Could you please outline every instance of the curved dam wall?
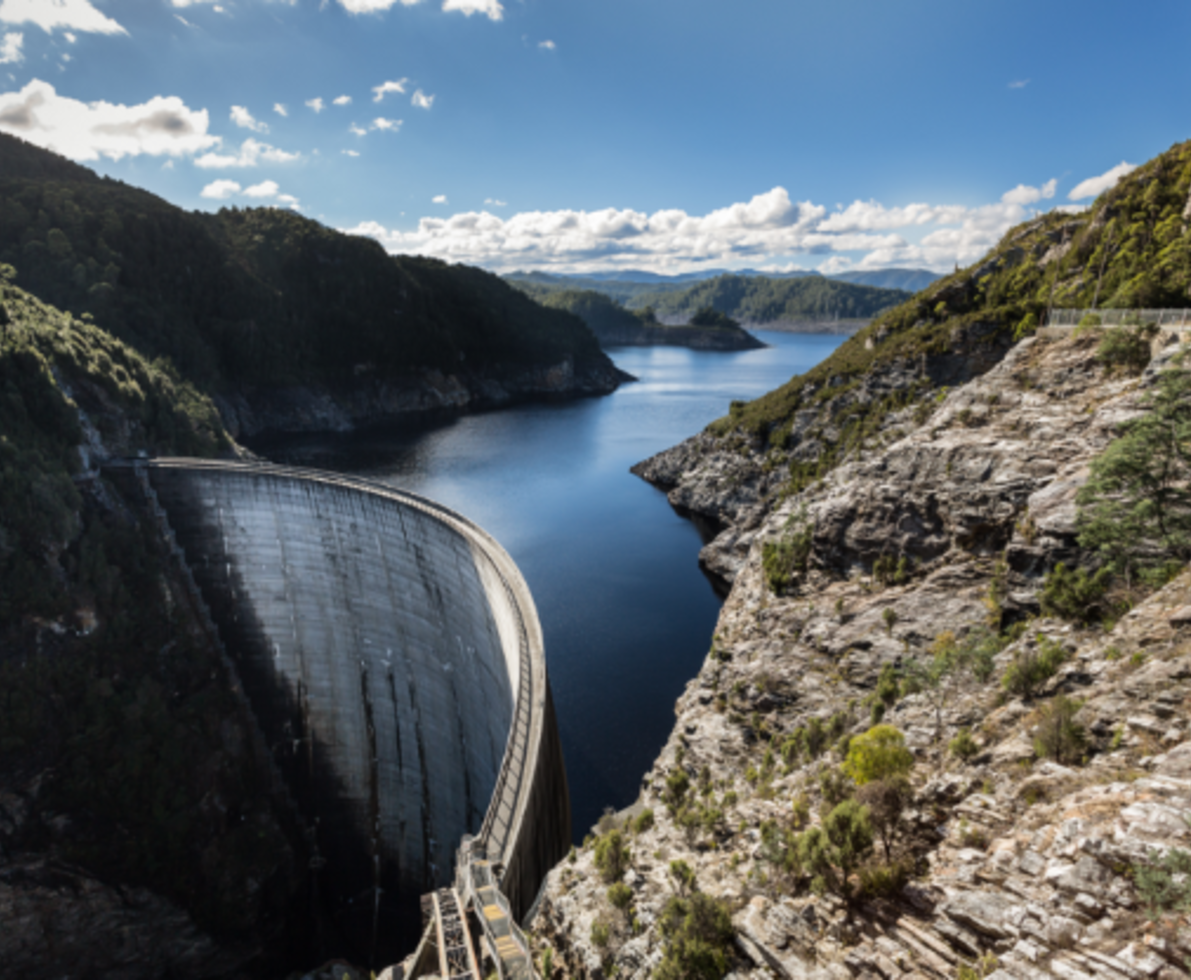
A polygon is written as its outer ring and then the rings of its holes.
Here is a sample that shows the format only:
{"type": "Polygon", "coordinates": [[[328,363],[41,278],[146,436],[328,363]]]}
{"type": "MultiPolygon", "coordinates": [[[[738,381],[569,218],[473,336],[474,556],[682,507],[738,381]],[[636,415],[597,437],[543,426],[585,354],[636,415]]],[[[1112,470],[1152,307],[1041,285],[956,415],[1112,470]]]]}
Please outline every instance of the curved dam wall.
{"type": "Polygon", "coordinates": [[[419,895],[451,882],[461,836],[475,834],[491,858],[504,864],[502,888],[518,918],[528,909],[545,874],[571,844],[569,799],[537,615],[527,587],[511,559],[490,536],[461,516],[433,502],[369,482],[327,473],[263,465],[157,459],[144,465],[157,501],[163,508],[284,779],[315,837],[318,889],[354,949],[406,952],[417,938],[419,895]]]}

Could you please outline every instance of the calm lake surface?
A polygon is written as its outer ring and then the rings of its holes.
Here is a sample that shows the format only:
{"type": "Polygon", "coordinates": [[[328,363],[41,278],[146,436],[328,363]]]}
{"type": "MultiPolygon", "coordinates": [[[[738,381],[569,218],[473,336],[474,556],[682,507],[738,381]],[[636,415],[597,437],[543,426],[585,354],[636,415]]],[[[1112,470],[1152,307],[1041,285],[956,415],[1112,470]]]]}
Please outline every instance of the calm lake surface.
{"type": "Polygon", "coordinates": [[[618,348],[608,352],[618,366],[640,379],[609,396],[556,403],[535,403],[412,429],[280,437],[251,443],[254,450],[273,461],[361,475],[432,498],[468,516],[496,537],[517,563],[532,591],[540,615],[571,792],[575,838],[580,841],[607,806],[619,809],[635,801],[642,780],[672,728],[674,702],[708,651],[721,601],[696,564],[702,542],[696,526],[673,512],[664,495],[627,471],[631,465],[679,442],[726,413],[731,399],[753,399],[826,358],[844,337],[757,332],[767,349],[732,353],[701,352],[678,348],[618,348]]]}

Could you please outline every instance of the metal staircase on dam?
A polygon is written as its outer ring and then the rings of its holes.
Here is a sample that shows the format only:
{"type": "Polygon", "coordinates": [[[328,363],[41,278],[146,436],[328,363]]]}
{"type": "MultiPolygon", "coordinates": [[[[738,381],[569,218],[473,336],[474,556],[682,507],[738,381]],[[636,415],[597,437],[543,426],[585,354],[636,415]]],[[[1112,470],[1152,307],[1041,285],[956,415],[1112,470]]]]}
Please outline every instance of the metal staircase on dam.
{"type": "Polygon", "coordinates": [[[466,839],[460,849],[454,887],[442,889],[422,897],[422,906],[426,927],[421,944],[405,963],[405,978],[437,976],[444,980],[483,979],[494,974],[503,980],[537,980],[527,938],[516,924],[507,901],[500,890],[494,865],[482,856],[483,851],[475,842],[466,839]]]}

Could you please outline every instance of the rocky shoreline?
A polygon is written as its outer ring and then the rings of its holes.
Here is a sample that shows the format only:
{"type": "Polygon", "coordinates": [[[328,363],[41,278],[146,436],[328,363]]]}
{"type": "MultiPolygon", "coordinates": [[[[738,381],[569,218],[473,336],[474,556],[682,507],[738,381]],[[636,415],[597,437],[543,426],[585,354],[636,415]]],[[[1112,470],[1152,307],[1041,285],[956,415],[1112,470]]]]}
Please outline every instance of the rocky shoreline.
{"type": "Polygon", "coordinates": [[[609,364],[577,370],[569,357],[557,364],[533,369],[495,370],[477,374],[462,372],[448,374],[432,369],[399,378],[376,378],[363,369],[350,386],[308,385],[279,388],[245,388],[234,393],[213,396],[225,426],[233,438],[250,438],[267,433],[288,433],[330,431],[345,432],[362,427],[412,419],[433,413],[475,411],[501,407],[525,399],[581,397],[611,393],[622,384],[636,379],[609,364]]]}
{"type": "Polygon", "coordinates": [[[953,979],[1175,980],[1188,976],[1191,932],[1185,913],[1147,916],[1136,869],[1191,841],[1191,574],[1185,573],[1105,630],[1038,616],[1043,572],[1059,561],[1079,564],[1075,498],[1089,467],[1179,349],[1175,334],[1155,337],[1152,362],[1141,378],[1110,374],[1095,360],[1096,336],[1025,340],[984,373],[950,391],[934,390],[886,418],[872,445],[799,492],[784,497],[760,447],[703,433],[633,469],[670,493],[671,501],[726,525],[700,561],[733,582],[704,665],[676,704],[676,725],[630,813],[605,819],[605,833],[619,827],[632,855],[622,879],[631,893],[615,908],[592,841],[552,873],[533,930],[568,977],[650,978],[667,955],[662,916],[671,897],[696,889],[723,902],[732,918],[731,976],[848,980],[953,979]],[[984,681],[967,678],[940,704],[924,693],[902,693],[884,712],[913,755],[912,797],[897,826],[895,856],[907,870],[904,880],[845,898],[812,892],[803,873],[782,860],[796,831],[825,821],[845,740],[868,731],[883,669],[929,655],[947,635],[980,637],[990,622],[1026,624],[999,649],[984,681]],[[1086,750],[1079,761],[1039,756],[1039,725],[1058,696],[1072,698],[1086,750]],[[776,595],[763,567],[763,545],[808,533],[807,571],[786,594],[776,595]],[[1026,698],[1001,682],[1011,666],[1050,650],[1061,665],[1026,698]],[[789,749],[815,725],[833,734],[821,753],[789,749]],[[875,573],[883,557],[906,559],[901,573],[875,573]],[[684,861],[693,874],[686,885],[675,878],[671,862],[684,861]],[[963,730],[973,742],[962,756],[949,747],[963,730]]]}

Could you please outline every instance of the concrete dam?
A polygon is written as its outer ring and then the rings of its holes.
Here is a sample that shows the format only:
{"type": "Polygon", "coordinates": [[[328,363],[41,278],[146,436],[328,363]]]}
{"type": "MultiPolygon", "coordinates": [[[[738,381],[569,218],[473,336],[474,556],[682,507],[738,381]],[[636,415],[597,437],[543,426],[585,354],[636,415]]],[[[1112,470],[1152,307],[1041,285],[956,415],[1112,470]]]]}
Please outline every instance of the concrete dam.
{"type": "Polygon", "coordinates": [[[370,948],[382,956],[408,951],[416,940],[418,896],[451,884],[460,839],[471,834],[496,871],[511,914],[519,920],[530,907],[547,872],[568,850],[572,834],[568,789],[547,675],[541,629],[529,589],[508,554],[481,528],[443,506],[387,486],[329,473],[259,464],[160,458],[135,464],[140,483],[180,547],[284,782],[315,840],[320,890],[356,948],[370,948]]]}

